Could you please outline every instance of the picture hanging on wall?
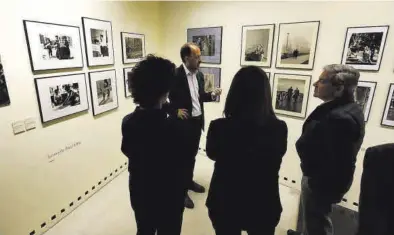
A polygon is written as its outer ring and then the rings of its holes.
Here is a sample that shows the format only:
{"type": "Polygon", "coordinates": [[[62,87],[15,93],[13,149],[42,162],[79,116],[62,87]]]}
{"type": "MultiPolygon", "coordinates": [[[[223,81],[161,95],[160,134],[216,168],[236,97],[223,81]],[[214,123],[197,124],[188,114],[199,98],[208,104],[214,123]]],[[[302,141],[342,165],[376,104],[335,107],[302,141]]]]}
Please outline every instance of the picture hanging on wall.
{"type": "Polygon", "coordinates": [[[277,49],[276,68],[293,69],[297,69],[312,70],[314,65],[315,56],[318,38],[319,31],[320,21],[311,21],[309,22],[285,23],[281,23],[279,26],[279,37],[277,49]]]}
{"type": "Polygon", "coordinates": [[[241,66],[253,65],[263,67],[271,67],[272,55],[274,36],[275,24],[268,24],[266,25],[260,25],[242,26],[242,37],[241,62],[241,66]]]}
{"type": "Polygon", "coordinates": [[[113,38],[112,33],[112,25],[110,21],[106,21],[97,19],[93,19],[85,17],[82,17],[82,22],[84,33],[86,52],[87,61],[89,66],[109,65],[113,65],[114,63],[113,38]]]}
{"type": "Polygon", "coordinates": [[[342,58],[342,64],[346,64],[354,67],[359,70],[370,71],[378,71],[380,68],[381,61],[383,54],[386,40],[389,28],[389,26],[371,26],[369,27],[349,27],[347,30],[344,47],[342,58]]]}
{"type": "Polygon", "coordinates": [[[83,66],[82,52],[80,32],[80,28],[76,26],[64,25],[33,21],[23,20],[26,40],[31,64],[31,68],[33,72],[39,71],[74,68],[82,68],[83,66]]]}
{"type": "MultiPolygon", "coordinates": [[[[213,92],[215,88],[220,88],[221,86],[221,68],[213,67],[200,67],[199,71],[203,73],[204,75],[204,91],[208,93],[213,92]]],[[[220,96],[217,96],[215,101],[213,102],[220,102],[220,96]]]]}
{"type": "Polygon", "coordinates": [[[7,85],[4,73],[3,65],[1,59],[1,55],[0,58],[0,107],[2,107],[10,105],[10,99],[9,97],[7,85]]]}
{"type": "Polygon", "coordinates": [[[144,56],[145,58],[145,35],[141,34],[122,32],[121,31],[122,53],[123,62],[124,64],[131,63],[136,63],[140,61],[144,56]]]}
{"type": "Polygon", "coordinates": [[[129,90],[128,81],[128,75],[132,70],[133,68],[131,67],[129,68],[124,68],[124,86],[125,96],[126,98],[131,97],[132,94],[131,93],[129,90]]]}
{"type": "Polygon", "coordinates": [[[363,110],[365,121],[366,122],[368,121],[372,103],[374,96],[377,83],[376,82],[360,81],[359,80],[357,87],[355,96],[356,98],[356,103],[360,105],[361,109],[363,110]]]}
{"type": "Polygon", "coordinates": [[[387,126],[394,127],[394,83],[391,83],[389,89],[383,115],[381,124],[385,126],[387,126]]]}
{"type": "Polygon", "coordinates": [[[89,73],[91,96],[93,111],[93,115],[95,116],[102,113],[118,108],[118,99],[116,81],[116,74],[115,70],[107,70],[103,71],[91,72],[89,73]]]}
{"type": "Polygon", "coordinates": [[[67,116],[88,110],[89,106],[88,104],[85,74],[81,73],[81,74],[66,75],[62,76],[49,77],[35,78],[35,83],[42,123],[44,123],[67,116]]]}
{"type": "Polygon", "coordinates": [[[205,28],[193,28],[187,29],[187,41],[195,43],[200,49],[201,53],[201,59],[202,63],[215,64],[221,64],[222,36],[222,27],[207,27],[205,28]]]}
{"type": "Polygon", "coordinates": [[[278,74],[274,74],[273,91],[273,105],[275,113],[280,114],[301,118],[305,118],[307,109],[309,93],[310,90],[311,76],[307,75],[285,74],[278,74]]]}

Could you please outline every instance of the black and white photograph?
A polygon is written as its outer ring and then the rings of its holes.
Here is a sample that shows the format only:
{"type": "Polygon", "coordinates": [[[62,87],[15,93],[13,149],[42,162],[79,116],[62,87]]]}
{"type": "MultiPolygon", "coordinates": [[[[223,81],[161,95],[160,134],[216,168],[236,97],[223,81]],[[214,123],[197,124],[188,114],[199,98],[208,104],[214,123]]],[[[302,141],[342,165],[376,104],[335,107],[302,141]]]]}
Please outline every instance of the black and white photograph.
{"type": "Polygon", "coordinates": [[[242,39],[241,62],[241,66],[246,66],[251,65],[263,67],[271,67],[273,44],[274,38],[274,34],[275,24],[268,24],[264,25],[242,26],[242,39]]]}
{"type": "Polygon", "coordinates": [[[34,72],[38,71],[62,69],[73,68],[82,68],[83,64],[81,42],[80,31],[79,27],[75,26],[65,25],[24,20],[24,26],[32,70],[34,72]]]}
{"type": "Polygon", "coordinates": [[[187,41],[195,43],[200,49],[201,53],[201,59],[202,63],[215,64],[221,64],[222,35],[222,27],[209,27],[205,28],[193,28],[187,29],[187,41]]]}
{"type": "Polygon", "coordinates": [[[388,32],[390,26],[371,26],[369,27],[349,27],[347,30],[342,58],[342,64],[350,65],[360,70],[371,71],[377,71],[379,70],[382,57],[388,32]]]}
{"type": "Polygon", "coordinates": [[[44,123],[60,118],[84,111],[88,110],[89,106],[88,107],[87,91],[85,74],[78,74],[50,77],[36,78],[35,81],[37,95],[41,117],[41,121],[44,123]]]}
{"type": "MultiPolygon", "coordinates": [[[[208,92],[213,92],[215,88],[220,88],[221,86],[221,68],[213,67],[200,67],[199,70],[201,72],[204,74],[204,88],[205,92],[210,93],[208,92]]],[[[220,96],[217,96],[215,102],[220,102],[220,96]]]]}
{"type": "Polygon", "coordinates": [[[91,31],[91,41],[93,57],[109,57],[108,37],[108,33],[107,30],[95,29],[90,29],[91,31]]]}
{"type": "Polygon", "coordinates": [[[86,54],[88,66],[113,65],[114,63],[113,38],[112,29],[112,25],[110,21],[101,20],[97,19],[93,19],[85,17],[82,17],[82,21],[85,43],[86,54]]]}
{"type": "Polygon", "coordinates": [[[295,117],[305,118],[306,114],[307,105],[309,94],[311,80],[311,76],[307,75],[281,74],[274,74],[273,101],[274,110],[278,114],[282,114],[295,117]]]}
{"type": "Polygon", "coordinates": [[[10,99],[8,91],[8,89],[5,76],[4,73],[3,64],[1,60],[1,55],[0,57],[0,107],[2,107],[10,105],[10,99]]]}
{"type": "Polygon", "coordinates": [[[320,21],[313,21],[309,22],[287,23],[281,23],[279,26],[279,37],[277,50],[276,67],[278,68],[297,69],[312,70],[314,65],[315,55],[319,31],[320,21]]]}
{"type": "Polygon", "coordinates": [[[106,70],[104,71],[91,72],[89,73],[91,96],[93,111],[93,115],[95,116],[102,113],[118,108],[118,99],[116,81],[116,74],[115,70],[106,70]]]}
{"type": "Polygon", "coordinates": [[[371,110],[372,103],[374,96],[377,83],[375,82],[363,81],[359,81],[357,87],[355,95],[356,99],[356,103],[359,104],[364,113],[365,121],[366,122],[368,121],[370,112],[371,110]]]}
{"type": "Polygon", "coordinates": [[[124,64],[131,63],[136,63],[142,60],[145,56],[145,35],[141,34],[133,33],[121,32],[122,48],[123,62],[124,64]]]}
{"type": "Polygon", "coordinates": [[[383,115],[381,124],[385,126],[387,126],[394,127],[394,83],[391,83],[389,89],[383,115]]]}
{"type": "Polygon", "coordinates": [[[131,73],[131,72],[133,68],[131,67],[127,68],[124,68],[124,88],[125,96],[126,98],[131,97],[132,94],[131,93],[129,90],[128,81],[128,74],[131,73]]]}

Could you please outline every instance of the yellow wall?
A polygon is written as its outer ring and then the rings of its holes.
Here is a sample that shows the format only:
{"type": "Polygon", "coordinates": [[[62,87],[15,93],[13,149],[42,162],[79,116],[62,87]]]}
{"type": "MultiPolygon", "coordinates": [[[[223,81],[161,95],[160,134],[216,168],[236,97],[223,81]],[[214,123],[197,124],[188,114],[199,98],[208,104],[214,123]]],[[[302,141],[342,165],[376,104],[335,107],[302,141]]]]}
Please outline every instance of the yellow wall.
{"type": "MultiPolygon", "coordinates": [[[[0,51],[11,100],[11,105],[0,109],[0,235],[27,235],[34,230],[38,234],[47,229],[116,175],[127,167],[119,167],[127,161],[120,151],[121,133],[120,126],[123,116],[132,110],[133,106],[131,99],[124,99],[123,78],[123,69],[120,34],[121,31],[142,33],[146,35],[146,48],[148,53],[158,51],[161,43],[160,36],[159,2],[144,3],[75,1],[8,1],[0,7],[0,22],[2,34],[0,38],[0,51]],[[41,126],[34,82],[34,77],[31,71],[22,20],[33,20],[79,26],[83,45],[82,16],[112,21],[115,56],[115,66],[107,66],[99,69],[116,69],[119,106],[117,110],[93,118],[89,90],[88,93],[90,110],[86,113],[62,120],[45,127],[41,126]],[[10,123],[32,117],[37,123],[37,129],[14,136],[10,123]],[[49,162],[48,156],[72,145],[77,145],[54,158],[54,162],[49,162]],[[52,222],[51,217],[56,214],[57,218],[52,222]],[[74,206],[70,208],[68,204],[74,201],[74,206]],[[48,225],[41,229],[43,221],[48,225]],[[99,187],[98,183],[101,179],[103,182],[99,187]],[[81,195],[81,201],[76,200],[81,195]],[[87,189],[90,193],[85,196],[87,189]],[[64,207],[65,213],[60,212],[64,207]],[[104,176],[109,178],[104,181],[104,176]],[[95,185],[97,189],[91,189],[95,185]]],[[[62,73],[48,73],[37,76],[54,76],[71,72],[62,70],[62,73]]],[[[87,69],[85,54],[83,50],[86,78],[88,83],[87,72],[98,69],[87,69]]]]}
{"type": "MultiPolygon", "coordinates": [[[[394,81],[394,48],[393,28],[394,16],[391,9],[394,9],[394,2],[309,2],[270,2],[173,2],[165,4],[161,10],[167,14],[163,19],[165,32],[162,36],[164,48],[164,54],[177,63],[181,63],[179,56],[179,48],[185,41],[187,37],[187,28],[216,26],[223,26],[222,65],[202,65],[222,68],[222,78],[223,98],[221,103],[206,104],[207,127],[210,120],[220,117],[223,110],[225,98],[233,76],[240,68],[241,34],[242,25],[271,24],[276,24],[273,55],[273,67],[264,70],[272,73],[288,73],[312,75],[312,81],[317,80],[323,66],[332,63],[341,63],[341,59],[347,26],[361,26],[392,25],[387,39],[380,72],[362,72],[360,80],[378,82],[369,120],[366,126],[366,137],[358,159],[358,167],[353,187],[347,196],[348,202],[343,205],[354,210],[358,208],[352,204],[358,202],[360,177],[361,175],[364,152],[367,147],[388,142],[394,142],[394,129],[380,126],[381,119],[387,95],[389,83],[394,81]],[[307,21],[314,21],[320,19],[320,30],[316,53],[314,71],[304,71],[275,69],[275,65],[279,23],[307,21]]],[[[282,183],[298,189],[301,177],[298,157],[295,148],[295,141],[300,137],[303,120],[279,116],[282,120],[286,121],[289,129],[288,150],[283,162],[280,174],[282,183]],[[284,177],[290,179],[285,182],[284,177]],[[296,181],[295,185],[292,180],[296,181]]],[[[312,96],[314,90],[311,89],[309,98],[307,116],[322,102],[312,96]]],[[[205,141],[202,137],[201,147],[205,148],[205,141]]]]}
{"type": "MultiPolygon", "coordinates": [[[[168,57],[180,65],[179,48],[186,40],[186,29],[194,27],[223,26],[222,64],[217,66],[222,67],[222,80],[223,96],[221,103],[206,104],[207,126],[210,120],[221,116],[225,99],[232,77],[240,67],[241,25],[276,23],[273,63],[275,61],[278,23],[317,20],[321,21],[319,38],[316,54],[315,69],[311,71],[278,70],[273,67],[265,70],[272,73],[279,72],[310,74],[315,81],[325,63],[340,63],[345,35],[346,27],[350,26],[391,24],[394,20],[392,12],[394,3],[386,2],[363,3],[359,2],[344,3],[338,2],[288,2],[284,3],[266,2],[150,2],[105,2],[9,1],[0,8],[0,23],[3,33],[0,39],[0,52],[11,98],[11,105],[0,109],[0,234],[9,235],[25,235],[34,230],[38,235],[49,228],[122,170],[120,166],[127,161],[120,151],[120,125],[122,117],[133,108],[132,100],[124,98],[123,81],[123,66],[121,56],[120,31],[126,31],[146,34],[146,48],[148,53],[153,52],[168,57]],[[34,20],[81,26],[81,16],[103,19],[112,21],[115,56],[115,65],[102,68],[116,68],[119,105],[117,110],[95,117],[91,116],[93,111],[55,122],[55,124],[43,127],[40,123],[40,117],[23,27],[22,20],[34,20]],[[11,123],[31,117],[37,122],[37,129],[15,136],[12,132],[11,123]],[[49,162],[48,155],[74,144],[75,147],[57,156],[53,162],[49,162]],[[69,207],[70,201],[74,201],[74,207],[69,207]],[[54,213],[58,217],[51,222],[54,213]],[[78,196],[82,196],[81,202],[77,201],[78,196]],[[46,226],[41,228],[42,222],[46,222],[46,226]],[[90,190],[95,184],[96,190],[90,190]],[[97,184],[101,179],[104,184],[97,184]],[[60,212],[65,207],[65,213],[60,212]],[[87,189],[90,193],[85,196],[87,189]],[[102,179],[108,177],[106,182],[102,179]]],[[[378,82],[363,148],[378,144],[394,141],[394,129],[380,127],[380,121],[387,95],[388,84],[394,81],[394,42],[391,31],[389,32],[381,68],[378,73],[362,73],[362,80],[378,82]]],[[[301,175],[298,158],[294,146],[295,140],[299,137],[303,120],[279,117],[287,122],[289,129],[289,146],[281,171],[282,183],[298,188],[301,175]],[[284,176],[290,180],[284,181],[284,176]]],[[[355,184],[347,197],[349,201],[343,205],[356,210],[352,203],[358,201],[359,184],[363,152],[360,152],[355,184]]],[[[308,114],[321,102],[311,96],[309,97],[308,114]]],[[[205,138],[202,138],[201,147],[205,147],[205,138]]],[[[86,66],[82,71],[86,73],[90,71],[86,66]]],[[[50,74],[57,75],[68,72],[50,74]]]]}

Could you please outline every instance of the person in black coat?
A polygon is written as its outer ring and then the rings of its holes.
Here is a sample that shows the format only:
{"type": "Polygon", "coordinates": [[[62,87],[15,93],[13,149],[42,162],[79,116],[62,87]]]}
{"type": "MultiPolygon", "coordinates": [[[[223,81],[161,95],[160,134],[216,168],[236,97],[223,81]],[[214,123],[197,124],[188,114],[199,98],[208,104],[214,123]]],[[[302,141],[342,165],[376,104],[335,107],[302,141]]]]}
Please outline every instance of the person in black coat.
{"type": "MultiPolygon", "coordinates": [[[[198,46],[192,43],[186,43],[181,47],[180,54],[183,64],[179,66],[176,70],[175,82],[170,91],[169,96],[169,102],[165,107],[170,116],[170,118],[176,120],[186,134],[185,139],[187,141],[185,145],[178,145],[179,147],[184,149],[185,153],[184,157],[188,163],[187,168],[189,184],[189,189],[199,193],[204,193],[206,188],[193,181],[193,174],[196,158],[198,151],[202,128],[204,130],[204,102],[210,102],[215,101],[217,96],[221,94],[221,88],[215,88],[213,92],[209,93],[205,92],[204,87],[204,74],[198,70],[201,62],[201,52],[198,46]]],[[[190,209],[194,208],[194,204],[188,194],[185,196],[185,206],[190,209]]]]}
{"type": "MultiPolygon", "coordinates": [[[[314,84],[314,96],[324,101],[322,105],[318,106],[310,115],[305,122],[302,129],[302,134],[296,143],[296,148],[301,161],[301,166],[303,174],[301,195],[304,235],[333,235],[333,229],[330,217],[332,205],[340,202],[352,185],[355,168],[356,158],[362,144],[365,133],[365,128],[363,111],[354,99],[354,92],[357,86],[360,74],[356,69],[347,65],[329,65],[324,67],[323,71],[318,80],[314,84]]],[[[299,234],[290,229],[287,234],[299,234]]]]}
{"type": "Polygon", "coordinates": [[[273,235],[280,218],[282,210],[279,194],[279,171],[283,157],[287,150],[287,127],[286,123],[276,118],[273,109],[269,81],[265,72],[259,68],[252,65],[239,70],[233,80],[226,100],[224,112],[225,117],[214,120],[210,124],[207,137],[206,151],[209,158],[216,162],[206,203],[212,223],[217,235],[240,235],[242,230],[246,230],[249,235],[273,235]]]}
{"type": "Polygon", "coordinates": [[[166,101],[170,87],[174,79],[175,65],[168,60],[149,55],[146,59],[137,64],[128,76],[128,83],[134,102],[138,105],[134,112],[124,117],[122,125],[122,141],[121,150],[129,159],[129,169],[130,174],[129,185],[131,204],[134,211],[137,228],[137,235],[152,235],[156,234],[175,235],[181,233],[182,219],[184,208],[184,200],[187,190],[185,178],[185,166],[182,152],[177,148],[178,144],[182,145],[184,138],[173,121],[167,118],[167,114],[162,108],[162,104],[166,101]]]}

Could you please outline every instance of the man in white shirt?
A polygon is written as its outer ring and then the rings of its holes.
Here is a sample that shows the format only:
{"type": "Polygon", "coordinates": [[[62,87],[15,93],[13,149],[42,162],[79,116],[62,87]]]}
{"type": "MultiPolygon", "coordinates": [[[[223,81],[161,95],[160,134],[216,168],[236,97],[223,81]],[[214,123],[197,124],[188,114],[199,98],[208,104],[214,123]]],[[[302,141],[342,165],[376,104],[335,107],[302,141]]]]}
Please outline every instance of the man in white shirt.
{"type": "MultiPolygon", "coordinates": [[[[185,137],[188,143],[186,146],[180,146],[180,151],[184,151],[185,157],[188,158],[189,163],[187,169],[186,169],[188,177],[187,182],[189,189],[199,193],[205,193],[205,188],[193,181],[193,174],[195,163],[195,158],[198,151],[201,133],[201,130],[204,129],[204,102],[211,102],[216,100],[216,97],[220,95],[222,90],[220,88],[216,88],[210,93],[204,92],[204,76],[198,69],[201,62],[201,52],[198,46],[192,43],[187,43],[180,49],[180,54],[183,64],[176,69],[176,77],[173,87],[170,92],[168,110],[169,114],[172,118],[177,119],[184,129],[185,137]]],[[[194,208],[194,203],[187,194],[185,201],[185,207],[190,208],[194,208]]]]}

